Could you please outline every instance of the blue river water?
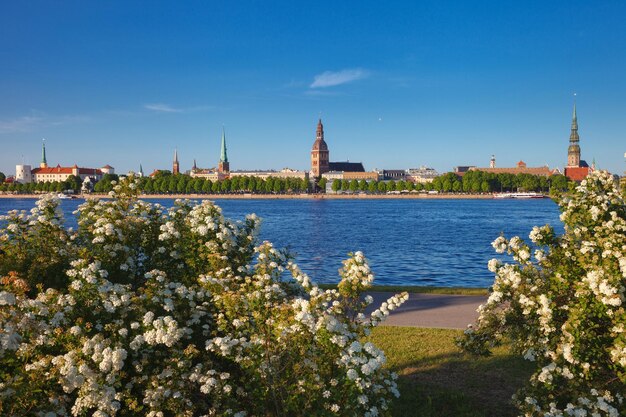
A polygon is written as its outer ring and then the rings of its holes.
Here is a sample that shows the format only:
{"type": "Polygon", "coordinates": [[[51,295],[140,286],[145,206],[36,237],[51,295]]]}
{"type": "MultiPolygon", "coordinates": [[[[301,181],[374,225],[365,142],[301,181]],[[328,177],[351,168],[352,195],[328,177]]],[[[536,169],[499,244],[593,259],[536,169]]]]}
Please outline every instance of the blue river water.
{"type": "MultiPolygon", "coordinates": [[[[369,260],[378,284],[487,287],[493,282],[493,275],[487,270],[486,263],[496,255],[490,243],[502,233],[509,237],[518,235],[526,240],[533,226],[551,224],[560,234],[563,230],[557,205],[549,199],[517,200],[422,200],[407,199],[345,200],[301,200],[221,199],[216,202],[222,208],[225,216],[234,220],[241,219],[248,213],[255,213],[263,219],[259,238],[273,242],[276,247],[288,247],[296,256],[296,262],[316,282],[337,282],[341,262],[349,252],[362,251],[369,260]]],[[[15,209],[31,209],[36,201],[31,199],[0,199],[0,214],[15,209]]],[[[69,225],[76,224],[72,213],[83,200],[62,200],[62,206],[69,225]]],[[[171,207],[173,199],[149,200],[171,207]]]]}

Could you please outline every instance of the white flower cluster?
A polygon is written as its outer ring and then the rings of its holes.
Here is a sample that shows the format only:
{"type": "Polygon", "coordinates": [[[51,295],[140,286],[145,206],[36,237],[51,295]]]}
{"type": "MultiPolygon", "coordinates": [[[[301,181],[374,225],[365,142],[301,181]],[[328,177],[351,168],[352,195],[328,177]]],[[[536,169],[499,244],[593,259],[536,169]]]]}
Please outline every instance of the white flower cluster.
{"type": "Polygon", "coordinates": [[[488,267],[495,275],[493,290],[487,303],[479,308],[480,315],[477,326],[468,331],[460,344],[468,350],[485,354],[505,336],[512,336],[522,355],[536,364],[537,368],[525,390],[525,400],[518,404],[524,415],[563,416],[611,416],[626,415],[626,406],[621,395],[626,391],[626,312],[623,308],[626,295],[626,206],[610,174],[603,172],[594,172],[578,186],[575,193],[566,197],[561,203],[565,234],[557,237],[550,226],[536,227],[529,233],[530,240],[539,247],[535,250],[536,265],[530,262],[530,249],[518,236],[508,240],[501,235],[492,244],[497,253],[509,253],[517,263],[504,265],[496,260],[490,261],[488,267]]]}
{"type": "Polygon", "coordinates": [[[21,256],[20,248],[28,247],[18,240],[27,231],[31,244],[40,249],[37,254],[42,270],[51,272],[55,286],[20,269],[15,276],[0,277],[0,374],[10,376],[0,384],[0,415],[91,415],[99,417],[190,415],[222,416],[275,415],[353,415],[376,416],[388,413],[390,400],[399,394],[394,375],[384,369],[385,354],[371,343],[361,343],[370,330],[409,297],[405,293],[388,299],[367,321],[362,310],[373,301],[360,293],[370,287],[373,277],[363,253],[357,252],[344,263],[339,290],[321,290],[300,270],[287,253],[265,242],[255,247],[260,220],[254,215],[234,224],[223,217],[220,209],[208,201],[197,205],[179,200],[171,210],[133,198],[138,179],[132,177],[115,185],[109,201],[88,200],[77,210],[78,230],[66,233],[56,199],[46,196],[30,214],[17,212],[8,216],[6,229],[0,229],[0,248],[11,256],[21,256]]]}

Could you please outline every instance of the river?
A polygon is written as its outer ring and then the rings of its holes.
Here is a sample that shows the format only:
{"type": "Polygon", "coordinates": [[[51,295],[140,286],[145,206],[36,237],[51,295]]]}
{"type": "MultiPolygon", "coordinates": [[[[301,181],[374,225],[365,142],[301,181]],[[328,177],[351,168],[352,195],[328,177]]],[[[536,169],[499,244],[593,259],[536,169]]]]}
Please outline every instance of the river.
{"type": "MultiPolygon", "coordinates": [[[[296,261],[311,278],[318,282],[338,282],[338,271],[348,252],[361,251],[365,254],[376,277],[375,283],[383,285],[417,285],[486,287],[492,283],[493,277],[485,265],[495,254],[490,243],[503,232],[508,237],[518,235],[526,240],[533,225],[551,224],[562,234],[558,205],[549,199],[515,200],[416,200],[388,199],[366,200],[269,200],[254,199],[234,200],[224,199],[217,201],[226,217],[237,220],[252,212],[263,218],[260,239],[272,241],[277,247],[288,247],[296,256],[296,261]]],[[[0,199],[0,214],[12,209],[31,209],[36,201],[30,199],[0,199]]],[[[62,200],[62,206],[70,225],[75,223],[72,213],[83,200],[62,200]]],[[[171,207],[172,199],[148,200],[171,207]]]]}

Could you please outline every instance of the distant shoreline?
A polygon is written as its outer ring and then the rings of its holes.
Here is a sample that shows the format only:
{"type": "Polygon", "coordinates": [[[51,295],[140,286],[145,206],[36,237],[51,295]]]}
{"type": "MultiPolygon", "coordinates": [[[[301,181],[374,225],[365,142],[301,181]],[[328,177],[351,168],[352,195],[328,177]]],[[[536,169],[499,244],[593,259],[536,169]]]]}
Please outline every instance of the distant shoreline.
{"type": "MultiPolygon", "coordinates": [[[[398,195],[394,194],[390,195],[386,194],[381,195],[373,194],[262,194],[143,194],[138,198],[145,199],[179,199],[208,200],[231,199],[256,199],[277,200],[281,199],[290,200],[323,200],[327,199],[338,200],[370,200],[393,199],[418,199],[441,200],[488,200],[493,199],[493,194],[402,194],[398,195]]],[[[39,198],[42,194],[1,194],[0,199],[34,199],[39,198]]],[[[107,198],[108,194],[90,194],[83,196],[76,196],[80,199],[107,198]]]]}

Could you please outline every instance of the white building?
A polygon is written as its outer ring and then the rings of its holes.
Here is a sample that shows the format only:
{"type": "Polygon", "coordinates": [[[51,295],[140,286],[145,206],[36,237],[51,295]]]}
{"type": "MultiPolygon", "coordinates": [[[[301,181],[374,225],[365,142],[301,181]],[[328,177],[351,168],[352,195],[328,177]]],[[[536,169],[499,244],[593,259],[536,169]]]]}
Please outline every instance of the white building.
{"type": "Polygon", "coordinates": [[[229,174],[230,178],[237,177],[255,177],[260,178],[265,180],[271,177],[274,178],[289,178],[304,179],[308,180],[308,172],[296,170],[288,168],[285,168],[279,171],[271,170],[262,170],[240,171],[230,171],[229,174]]]}
{"type": "Polygon", "coordinates": [[[423,166],[409,169],[406,170],[407,176],[407,180],[411,181],[415,183],[426,183],[431,182],[440,175],[435,169],[423,166]]]}
{"type": "Polygon", "coordinates": [[[83,181],[88,177],[97,182],[106,174],[114,174],[114,168],[109,165],[99,168],[92,168],[78,167],[76,164],[71,167],[62,167],[58,165],[55,167],[49,167],[47,163],[45,146],[45,142],[42,147],[42,161],[38,168],[32,169],[31,165],[16,165],[16,171],[15,180],[20,183],[43,182],[61,182],[66,180],[71,176],[77,176],[83,181]]]}

